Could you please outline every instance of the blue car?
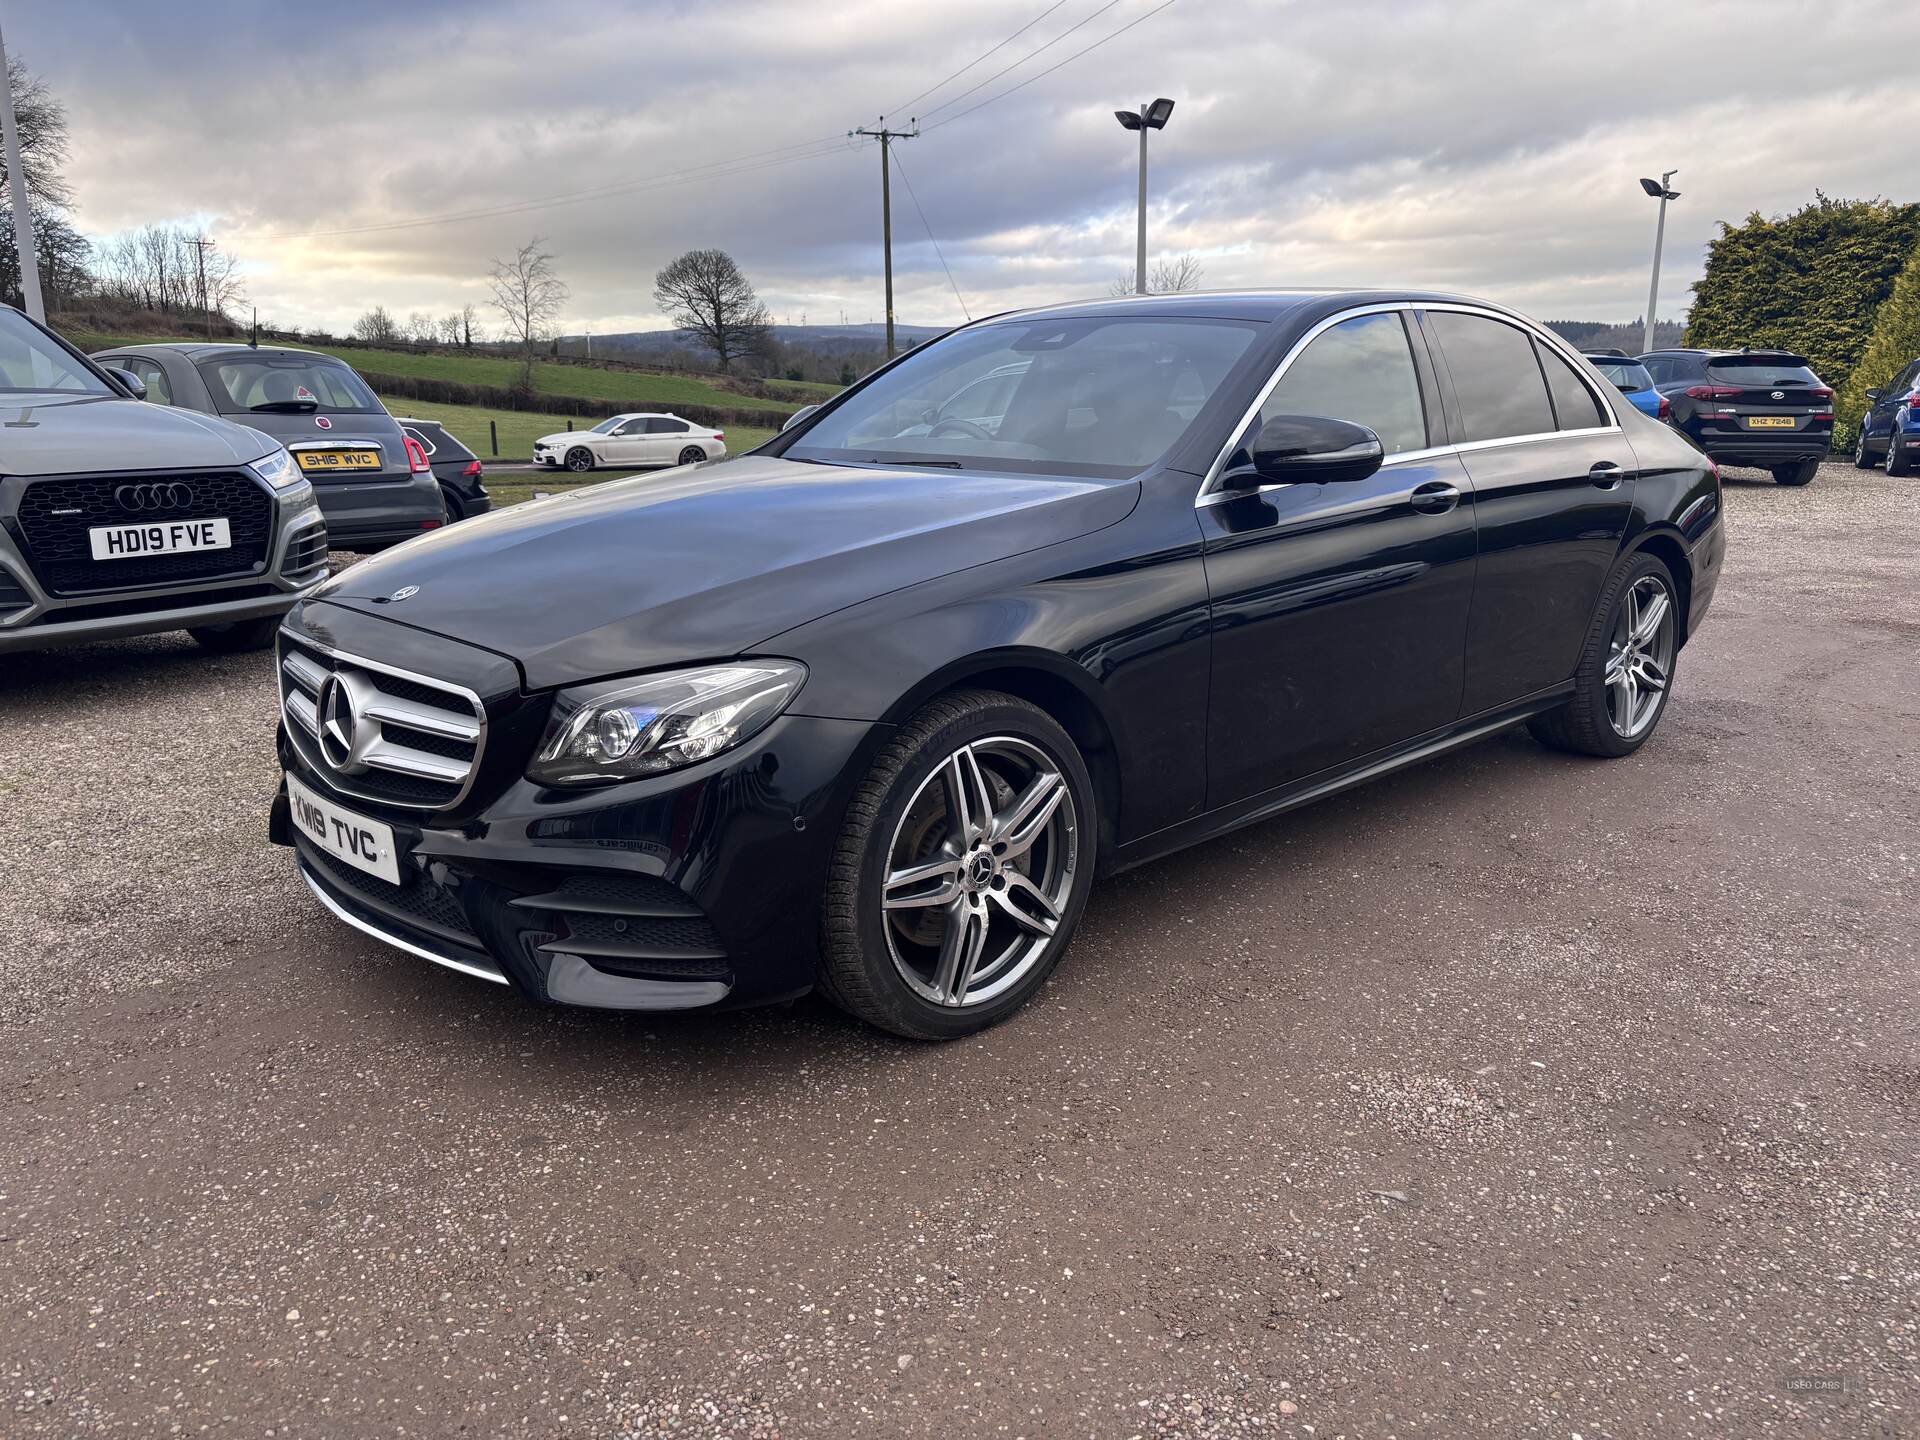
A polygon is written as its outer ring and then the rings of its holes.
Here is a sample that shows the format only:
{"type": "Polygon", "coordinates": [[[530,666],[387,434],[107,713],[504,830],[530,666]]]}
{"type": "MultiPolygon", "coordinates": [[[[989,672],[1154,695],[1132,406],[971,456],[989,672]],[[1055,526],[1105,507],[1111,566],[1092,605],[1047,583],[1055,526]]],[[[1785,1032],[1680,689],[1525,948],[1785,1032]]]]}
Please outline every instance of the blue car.
{"type": "Polygon", "coordinates": [[[1665,421],[1670,419],[1670,404],[1655,388],[1651,375],[1640,362],[1621,351],[1587,352],[1583,356],[1637,408],[1652,417],[1665,421]]]}
{"type": "Polygon", "coordinates": [[[1920,358],[1906,365],[1885,389],[1867,389],[1869,408],[1861,421],[1853,459],[1857,468],[1871,468],[1884,459],[1889,475],[1910,475],[1920,463],[1920,358]]]}

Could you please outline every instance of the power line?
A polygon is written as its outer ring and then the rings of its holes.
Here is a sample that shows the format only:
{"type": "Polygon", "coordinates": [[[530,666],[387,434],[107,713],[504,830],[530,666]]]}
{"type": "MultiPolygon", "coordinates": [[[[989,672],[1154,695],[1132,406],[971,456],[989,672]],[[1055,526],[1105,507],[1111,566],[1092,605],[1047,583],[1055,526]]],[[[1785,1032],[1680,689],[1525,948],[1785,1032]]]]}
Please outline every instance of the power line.
{"type": "Polygon", "coordinates": [[[926,112],[930,116],[948,108],[1037,57],[1115,6],[1120,0],[1107,0],[1067,29],[1012,63],[926,112]]]}
{"type": "Polygon", "coordinates": [[[1067,0],[1054,0],[1053,4],[1040,14],[984,53],[910,99],[886,112],[888,114],[897,114],[937,91],[972,68],[999,51],[1065,4],[1067,0]]]}
{"type": "Polygon", "coordinates": [[[946,275],[966,318],[970,321],[970,312],[948,265],[937,239],[934,235],[926,216],[897,153],[892,156],[894,167],[899,170],[912,202],[946,275]]]}
{"type": "Polygon", "coordinates": [[[980,110],[1052,73],[1114,39],[1170,7],[1177,0],[1164,0],[1151,10],[1043,70],[972,106],[924,128],[929,132],[980,110]]]}

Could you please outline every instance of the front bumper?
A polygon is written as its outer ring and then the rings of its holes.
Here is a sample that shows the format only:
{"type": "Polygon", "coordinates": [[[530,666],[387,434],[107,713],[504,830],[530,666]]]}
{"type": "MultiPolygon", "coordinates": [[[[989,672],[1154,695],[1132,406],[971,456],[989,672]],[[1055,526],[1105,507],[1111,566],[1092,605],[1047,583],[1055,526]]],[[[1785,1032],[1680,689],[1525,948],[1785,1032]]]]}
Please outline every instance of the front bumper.
{"type": "MultiPolygon", "coordinates": [[[[335,917],[421,958],[507,984],[530,1001],[619,1009],[666,1010],[763,1003],[799,995],[814,984],[819,901],[850,785],[880,728],[860,722],[785,715],[740,749],[672,774],[577,792],[541,788],[522,778],[545,718],[545,696],[501,701],[471,793],[452,812],[426,813],[370,802],[335,789],[280,732],[281,766],[346,810],[392,825],[402,879],[396,887],[322,851],[293,823],[284,785],[272,804],[270,838],[294,848],[301,875],[335,917]]],[[[382,632],[405,628],[334,607],[309,605],[288,623],[323,610],[331,641],[370,659],[382,632]]],[[[414,630],[383,654],[387,660],[426,674],[421,657],[436,642],[414,630]]]]}

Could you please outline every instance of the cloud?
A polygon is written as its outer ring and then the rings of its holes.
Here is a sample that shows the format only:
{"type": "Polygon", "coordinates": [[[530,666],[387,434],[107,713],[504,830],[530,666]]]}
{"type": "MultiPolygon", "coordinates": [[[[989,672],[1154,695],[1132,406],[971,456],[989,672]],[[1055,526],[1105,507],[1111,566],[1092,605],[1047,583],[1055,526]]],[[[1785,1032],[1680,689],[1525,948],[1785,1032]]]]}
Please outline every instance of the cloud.
{"type": "MultiPolygon", "coordinates": [[[[1854,56],[1876,53],[1890,10],[1777,3],[1428,4],[1183,0],[1080,59],[969,116],[959,113],[1152,10],[1152,0],[1067,0],[1018,39],[916,105],[929,127],[898,154],[926,218],[895,183],[896,309],[905,321],[957,321],[962,311],[926,233],[931,225],[971,313],[1099,292],[1132,263],[1136,149],[1110,112],[1162,93],[1179,102],[1169,129],[1150,138],[1150,236],[1155,252],[1195,251],[1210,286],[1403,283],[1487,294],[1550,318],[1628,319],[1643,309],[1653,213],[1635,180],[1677,164],[1661,312],[1679,312],[1717,222],[1795,207],[1813,194],[1876,195],[1903,173],[1920,100],[1900,75],[1862,81],[1854,56]],[[1079,30],[965,100],[935,108],[1091,16],[1079,30]]],[[[276,323],[343,327],[370,304],[435,313],[483,301],[486,261],[537,232],[557,251],[574,296],[568,322],[601,331],[657,325],[650,277],[682,248],[714,244],[733,251],[780,319],[879,316],[878,156],[844,134],[958,69],[1047,9],[1044,0],[982,0],[964,5],[737,3],[624,5],[598,0],[293,7],[206,0],[185,26],[172,13],[77,1],[28,11],[8,40],[69,104],[81,224],[95,235],[149,220],[204,216],[246,264],[250,294],[276,323]],[[514,205],[519,213],[407,228],[362,229],[514,205]]]]}

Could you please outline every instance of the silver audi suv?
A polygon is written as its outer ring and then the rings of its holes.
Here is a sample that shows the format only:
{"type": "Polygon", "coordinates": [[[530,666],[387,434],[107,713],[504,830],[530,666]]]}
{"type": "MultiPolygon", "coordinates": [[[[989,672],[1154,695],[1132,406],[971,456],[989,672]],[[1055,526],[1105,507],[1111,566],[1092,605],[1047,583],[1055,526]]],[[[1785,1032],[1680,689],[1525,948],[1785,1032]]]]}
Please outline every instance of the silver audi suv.
{"type": "Polygon", "coordinates": [[[50,331],[9,306],[0,305],[0,654],[99,638],[184,630],[213,651],[244,650],[269,645],[283,613],[327,578],[328,536],[313,490],[282,444],[257,431],[204,414],[140,403],[142,383],[131,373],[102,369],[50,331]]]}

